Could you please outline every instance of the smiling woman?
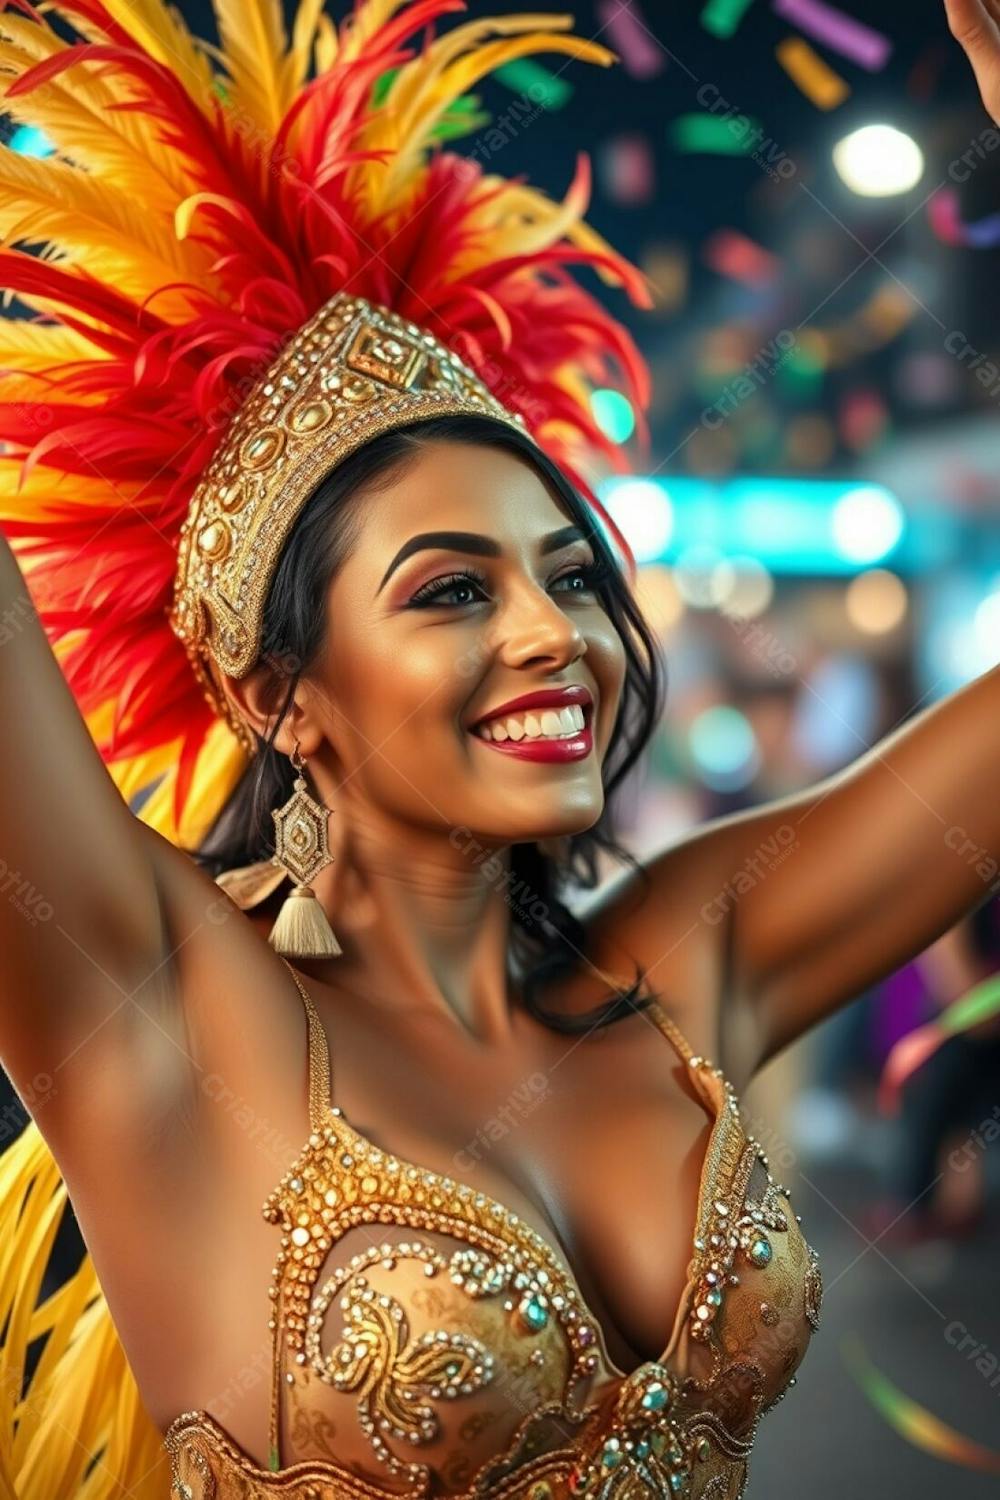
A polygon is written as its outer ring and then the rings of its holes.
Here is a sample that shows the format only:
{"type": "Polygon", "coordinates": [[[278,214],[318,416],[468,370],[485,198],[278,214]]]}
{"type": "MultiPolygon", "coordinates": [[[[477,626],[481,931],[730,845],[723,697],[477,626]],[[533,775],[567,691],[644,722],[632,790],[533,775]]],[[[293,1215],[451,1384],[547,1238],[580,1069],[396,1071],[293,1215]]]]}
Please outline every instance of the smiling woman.
{"type": "Polygon", "coordinates": [[[630,954],[590,954],[590,933],[564,900],[566,883],[593,884],[598,850],[616,852],[609,804],[648,740],[662,709],[661,667],[630,590],[631,554],[587,481],[602,464],[627,467],[591,414],[592,389],[618,390],[641,415],[649,377],[631,337],[568,273],[576,262],[648,307],[644,279],[584,222],[590,173],[584,157],[561,205],[441,147],[484,122],[471,88],[492,68],[540,50],[606,66],[615,58],[559,16],[509,15],[433,33],[455,0],[367,0],[339,29],[307,2],[286,34],[277,0],[217,4],[219,47],[202,45],[166,7],[70,0],[4,15],[0,36],[7,106],[45,130],[51,156],[0,162],[0,228],[46,245],[45,257],[2,245],[4,286],[44,320],[3,324],[2,519],[6,538],[0,574],[5,609],[31,590],[23,628],[0,658],[0,699],[20,703],[4,741],[2,845],[59,917],[46,933],[0,907],[5,964],[0,1056],[25,1100],[43,1071],[59,1078],[0,1174],[1,1489],[27,1497],[206,1496],[379,1494],[401,1481],[460,1494],[490,1468],[504,1492],[542,1481],[562,1489],[620,1442],[609,1403],[629,1367],[644,1367],[651,1412],[667,1390],[634,1349],[660,1350],[694,1290],[685,1234],[650,1327],[637,1277],[618,1285],[597,1242],[569,1267],[552,1246],[580,1240],[580,1133],[580,1089],[632,1125],[663,1194],[693,1199],[710,1128],[711,1198],[725,1123],[708,1126],[720,1098],[644,1043],[653,1001],[630,954]],[[306,1240],[357,1302],[340,1362],[358,1361],[372,1223],[401,1269],[371,1310],[387,1343],[353,1394],[313,1341],[331,1293],[304,1307],[306,1240]],[[335,918],[344,946],[294,954],[310,971],[298,995],[268,942],[278,893],[269,837],[273,814],[285,864],[335,918]],[[529,1149],[472,1157],[486,1095],[515,1098],[524,1077],[548,1080],[529,1149]],[[38,1309],[34,1302],[67,1187],[87,1242],[81,1271],[38,1309]],[[445,1256],[467,1299],[489,1298],[486,1322],[445,1333],[430,1277],[445,1256]],[[334,1156],[325,1027],[334,1033],[341,1093],[371,1124],[334,1156]],[[394,1158],[375,1144],[387,1105],[409,1133],[394,1158]],[[304,1120],[302,1004],[309,1022],[309,1145],[294,1159],[304,1120]],[[583,1037],[621,1036],[612,1076],[583,1037]],[[693,1151],[683,1170],[658,1147],[672,1126],[693,1151]],[[28,1342],[45,1337],[44,1355],[25,1382],[28,1342]],[[470,1432],[467,1393],[488,1386],[470,1432]],[[255,1380],[266,1334],[270,1389],[255,1380]]]}
{"type": "Polygon", "coordinates": [[[633,600],[634,559],[591,488],[600,468],[628,466],[592,416],[593,389],[618,390],[642,418],[650,381],[630,335],[569,274],[580,263],[648,307],[646,282],[583,221],[590,182],[585,158],[561,205],[444,147],[484,122],[473,89],[488,71],[538,50],[607,66],[615,58],[560,15],[507,15],[434,31],[462,0],[363,0],[340,27],[304,0],[287,34],[278,0],[216,0],[219,46],[201,44],[160,0],[60,0],[0,17],[6,104],[55,146],[44,160],[0,160],[0,279],[39,320],[1,324],[0,612],[21,626],[0,653],[0,848],[54,917],[28,921],[24,903],[0,902],[0,1059],[36,1118],[0,1163],[0,1495],[27,1500],[319,1500],[440,1496],[460,1500],[739,1500],[760,1417],[788,1392],[819,1319],[823,1278],[789,1199],[743,1121],[737,1090],[764,1058],[925,944],[980,893],[969,863],[945,859],[928,807],[986,849],[1000,844],[995,792],[996,672],[902,732],[849,775],[798,799],[709,825],[640,866],[615,844],[612,799],[650,740],[664,699],[656,643],[633,600]],[[68,1188],[88,1249],[77,1275],[36,1304],[68,1188]],[[593,886],[602,849],[631,867],[572,911],[570,886],[593,886]],[[542,1101],[510,1126],[494,1104],[520,1098],[528,1078],[542,1101]],[[736,873],[780,845],[781,857],[733,901],[736,873]],[[308,918],[273,921],[283,871],[308,918]]]}
{"type": "MultiPolygon", "coordinates": [[[[663,710],[663,678],[656,644],[592,514],[559,469],[525,437],[483,417],[434,418],[378,437],[348,458],[320,483],[285,544],[263,612],[262,657],[267,666],[227,689],[261,728],[261,748],[198,854],[214,876],[269,859],[272,845],[271,813],[290,796],[294,771],[275,743],[289,728],[307,754],[322,802],[344,826],[372,826],[375,808],[393,808],[408,821],[438,829],[475,826],[480,846],[510,847],[509,883],[532,894],[510,905],[512,958],[519,965],[525,1005],[555,1028],[578,1033],[628,1016],[633,1001],[643,1008],[640,981],[588,1012],[544,1011],[538,991],[586,964],[586,931],[564,900],[566,885],[594,886],[599,848],[630,863],[613,836],[613,795],[638,759],[663,710]],[[589,702],[584,733],[569,740],[569,753],[544,758],[540,720],[511,742],[534,751],[537,764],[577,764],[579,775],[536,778],[530,801],[521,771],[503,794],[498,767],[475,754],[479,725],[505,708],[503,686],[526,675],[565,679],[561,694],[589,702]],[[455,554],[487,558],[479,572],[455,571],[455,554]],[[414,515],[442,522],[432,531],[408,536],[414,515]],[[313,718],[294,704],[301,683],[308,684],[313,718]],[[323,742],[339,748],[335,765],[323,766],[323,742]]],[[[316,880],[342,937],[350,918],[335,866],[316,880]]],[[[270,911],[281,894],[266,890],[270,911]]]]}

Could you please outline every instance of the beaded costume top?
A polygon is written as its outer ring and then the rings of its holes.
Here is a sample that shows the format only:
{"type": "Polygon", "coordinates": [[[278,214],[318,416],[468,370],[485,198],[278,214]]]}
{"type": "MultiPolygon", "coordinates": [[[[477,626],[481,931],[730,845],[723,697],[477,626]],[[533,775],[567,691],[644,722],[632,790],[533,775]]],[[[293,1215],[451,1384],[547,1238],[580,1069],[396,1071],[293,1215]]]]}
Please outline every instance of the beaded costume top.
{"type": "Polygon", "coordinates": [[[758,1142],[743,1129],[737,1095],[721,1071],[694,1051],[655,1002],[648,1012],[685,1062],[713,1123],[701,1173],[692,1259],[669,1343],[661,1356],[626,1375],[607,1357],[602,1332],[561,1255],[520,1217],[471,1187],[376,1149],[332,1102],[327,1040],[311,999],[292,969],[308,1022],[310,1137],[262,1208],[282,1234],[271,1286],[273,1340],[270,1472],[260,1469],[206,1410],[179,1414],[164,1436],[172,1473],[171,1500],[340,1500],[344,1497],[500,1496],[544,1500],[583,1494],[613,1500],[679,1495],[691,1500],[737,1500],[746,1487],[749,1457],[760,1416],[785,1395],[818,1322],[823,1285],[818,1262],[758,1142]],[[308,1424],[310,1446],[325,1448],[329,1457],[281,1466],[282,1397],[295,1385],[296,1418],[308,1424]]]}

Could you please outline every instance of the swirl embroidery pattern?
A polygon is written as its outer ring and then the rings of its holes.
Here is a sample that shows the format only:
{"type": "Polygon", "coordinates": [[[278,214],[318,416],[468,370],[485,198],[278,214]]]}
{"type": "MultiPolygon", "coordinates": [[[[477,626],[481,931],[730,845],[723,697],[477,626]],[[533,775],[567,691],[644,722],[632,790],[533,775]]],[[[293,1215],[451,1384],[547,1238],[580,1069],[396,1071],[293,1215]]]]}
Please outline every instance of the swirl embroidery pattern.
{"type": "Polygon", "coordinates": [[[448,1259],[424,1245],[404,1243],[371,1248],[334,1273],[314,1297],[308,1318],[305,1346],[311,1367],[325,1380],[342,1390],[359,1391],[359,1421],[380,1459],[396,1473],[407,1468],[389,1449],[382,1434],[416,1443],[433,1441],[440,1427],[433,1409],[420,1396],[448,1400],[473,1393],[494,1378],[494,1358],[481,1341],[465,1333],[430,1330],[411,1343],[405,1310],[395,1298],[370,1288],[362,1271],[376,1261],[390,1271],[401,1257],[412,1256],[422,1260],[428,1273],[447,1270],[468,1295],[482,1295],[486,1287],[495,1294],[509,1285],[514,1266],[476,1257],[481,1280],[463,1274],[474,1253],[459,1249],[448,1259]],[[347,1290],[339,1304],[352,1325],[325,1358],[320,1347],[320,1330],[328,1307],[346,1282],[347,1290]]]}

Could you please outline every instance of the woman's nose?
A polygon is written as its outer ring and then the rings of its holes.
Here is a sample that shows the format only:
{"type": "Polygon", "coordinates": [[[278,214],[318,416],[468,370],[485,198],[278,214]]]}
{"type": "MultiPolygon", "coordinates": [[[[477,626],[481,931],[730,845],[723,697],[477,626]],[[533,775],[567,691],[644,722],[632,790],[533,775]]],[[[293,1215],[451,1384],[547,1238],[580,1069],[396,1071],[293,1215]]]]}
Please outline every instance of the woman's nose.
{"type": "Polygon", "coordinates": [[[516,599],[512,597],[498,621],[500,655],[512,666],[523,666],[535,660],[549,660],[555,664],[570,663],[585,653],[588,645],[577,624],[563,608],[542,587],[519,590],[516,599]]]}

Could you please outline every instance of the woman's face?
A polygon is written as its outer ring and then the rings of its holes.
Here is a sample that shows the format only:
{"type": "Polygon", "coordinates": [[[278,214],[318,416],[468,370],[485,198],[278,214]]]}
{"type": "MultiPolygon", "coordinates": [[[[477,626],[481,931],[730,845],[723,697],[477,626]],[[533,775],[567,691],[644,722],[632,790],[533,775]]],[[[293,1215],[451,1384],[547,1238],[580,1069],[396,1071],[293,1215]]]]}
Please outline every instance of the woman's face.
{"type": "Polygon", "coordinates": [[[373,815],[436,830],[461,830],[503,844],[586,830],[600,817],[604,801],[600,770],[618,710],[625,671],[624,646],[587,576],[597,559],[529,461],[492,446],[437,441],[424,447],[395,477],[359,499],[363,521],[357,543],[329,589],[326,646],[310,672],[310,717],[328,746],[316,758],[335,776],[334,796],[373,815]],[[524,693],[569,686],[583,689],[585,730],[566,712],[557,727],[541,707],[501,716],[508,737],[489,743],[474,726],[524,693]],[[544,731],[544,748],[525,749],[534,726],[525,717],[530,711],[544,731]],[[432,542],[427,533],[464,533],[432,542]]]}

